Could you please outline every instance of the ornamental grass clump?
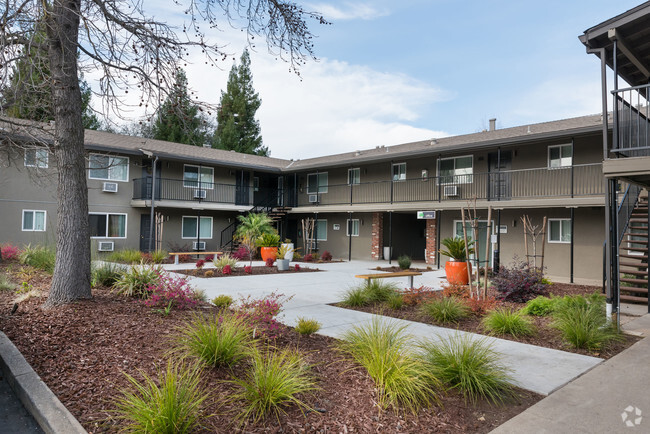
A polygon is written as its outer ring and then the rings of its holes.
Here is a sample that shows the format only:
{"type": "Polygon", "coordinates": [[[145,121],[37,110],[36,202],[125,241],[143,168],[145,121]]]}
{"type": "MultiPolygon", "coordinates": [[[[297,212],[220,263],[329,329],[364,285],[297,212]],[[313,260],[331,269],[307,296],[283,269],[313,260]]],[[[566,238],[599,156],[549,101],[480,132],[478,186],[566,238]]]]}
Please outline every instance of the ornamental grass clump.
{"type": "Polygon", "coordinates": [[[510,335],[514,337],[529,336],[535,334],[535,327],[530,319],[522,314],[521,311],[517,311],[507,308],[497,308],[489,313],[482,321],[482,325],[488,332],[501,335],[510,335]]]}
{"type": "Polygon", "coordinates": [[[364,287],[355,287],[349,289],[345,291],[343,300],[341,302],[342,305],[346,307],[358,307],[368,305],[369,301],[368,295],[364,287]]]}
{"type": "Polygon", "coordinates": [[[412,357],[409,353],[410,338],[405,332],[406,326],[400,326],[395,323],[376,317],[368,324],[355,327],[344,334],[343,338],[338,345],[343,352],[348,354],[366,370],[377,386],[379,393],[379,399],[378,403],[381,409],[392,407],[396,409],[403,408],[415,414],[421,407],[425,407],[434,402],[438,402],[437,391],[440,384],[436,377],[418,358],[412,357]]]}
{"type": "Polygon", "coordinates": [[[393,295],[386,301],[386,303],[389,308],[395,310],[399,310],[403,307],[404,303],[404,299],[402,295],[402,294],[397,293],[393,295]]]}
{"type": "Polygon", "coordinates": [[[380,280],[375,279],[362,286],[367,295],[368,300],[371,302],[385,302],[393,296],[398,293],[398,287],[394,283],[384,282],[380,280]]]}
{"type": "Polygon", "coordinates": [[[213,263],[216,268],[221,273],[226,265],[230,266],[231,269],[235,269],[237,265],[237,259],[227,254],[225,254],[213,260],[213,263]]]}
{"type": "Polygon", "coordinates": [[[93,263],[91,267],[91,286],[94,288],[101,286],[110,287],[116,283],[120,276],[121,268],[111,263],[107,263],[97,264],[93,263]]]}
{"type": "Polygon", "coordinates": [[[37,246],[33,247],[27,244],[19,254],[19,261],[21,264],[28,265],[46,272],[52,274],[54,270],[56,253],[55,248],[50,246],[37,246]]]}
{"type": "Polygon", "coordinates": [[[301,354],[294,350],[288,349],[269,349],[265,351],[257,350],[253,352],[250,369],[243,378],[236,378],[231,381],[238,389],[229,397],[229,402],[242,408],[235,418],[242,424],[250,420],[255,423],[265,419],[269,416],[273,416],[279,421],[280,416],[286,413],[285,409],[291,405],[296,406],[303,412],[311,407],[301,398],[304,394],[317,390],[317,386],[314,378],[310,373],[310,368],[301,354]]]}
{"type": "Polygon", "coordinates": [[[302,317],[298,317],[297,323],[295,327],[295,331],[302,335],[308,336],[312,334],[317,332],[321,327],[321,323],[314,319],[307,319],[302,317]]]}
{"type": "Polygon", "coordinates": [[[578,302],[571,304],[566,304],[558,309],[554,314],[553,326],[561,332],[564,340],[571,345],[576,348],[591,350],[599,350],[611,343],[621,340],[622,336],[616,329],[612,323],[608,323],[605,311],[604,303],[592,302],[583,304],[578,302]]]}
{"type": "Polygon", "coordinates": [[[15,290],[17,286],[11,280],[8,275],[4,274],[5,273],[0,273],[0,291],[11,291],[15,290]]]}
{"type": "Polygon", "coordinates": [[[121,271],[119,277],[113,285],[113,288],[118,294],[141,299],[147,299],[150,294],[149,287],[156,284],[160,278],[160,275],[164,272],[160,266],[146,265],[142,262],[141,265],[129,267],[121,271]]]}
{"type": "Polygon", "coordinates": [[[422,361],[431,375],[440,380],[450,388],[458,390],[464,397],[466,401],[475,402],[479,399],[485,399],[494,403],[503,402],[505,398],[513,396],[512,379],[507,368],[500,363],[498,353],[494,351],[487,338],[475,338],[470,334],[458,333],[437,342],[429,341],[420,343],[422,361]]]}
{"type": "MultiPolygon", "coordinates": [[[[136,264],[141,263],[142,259],[142,254],[139,250],[133,249],[121,249],[110,253],[106,256],[106,260],[110,262],[115,262],[127,264],[136,264]]],[[[152,256],[153,259],[153,253],[152,256]]]]}
{"type": "Polygon", "coordinates": [[[129,432],[150,433],[189,433],[201,427],[200,421],[202,416],[202,405],[208,396],[207,392],[200,387],[201,371],[199,367],[169,361],[165,371],[159,371],[157,381],[143,372],[139,372],[144,380],[140,381],[126,373],[130,388],[120,390],[120,397],[116,399],[116,405],[115,418],[124,422],[124,430],[129,432]]]}
{"type": "Polygon", "coordinates": [[[420,305],[419,310],[421,314],[436,321],[441,324],[456,323],[460,320],[469,316],[470,310],[466,303],[455,297],[443,297],[441,298],[433,298],[420,305]]]}

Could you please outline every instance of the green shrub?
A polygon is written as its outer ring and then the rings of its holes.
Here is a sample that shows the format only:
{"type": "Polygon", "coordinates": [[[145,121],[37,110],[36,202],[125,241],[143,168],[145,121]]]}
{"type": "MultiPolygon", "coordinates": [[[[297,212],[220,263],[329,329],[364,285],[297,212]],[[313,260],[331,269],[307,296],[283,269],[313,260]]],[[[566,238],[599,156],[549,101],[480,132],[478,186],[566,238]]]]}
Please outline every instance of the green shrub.
{"type": "Polygon", "coordinates": [[[120,276],[121,268],[111,263],[103,263],[99,265],[95,264],[91,265],[91,286],[94,288],[101,286],[110,287],[116,283],[120,276]]]}
{"type": "Polygon", "coordinates": [[[137,264],[141,263],[142,259],[142,254],[139,250],[133,249],[121,249],[113,252],[106,256],[106,260],[110,262],[115,262],[127,264],[137,264]]]}
{"type": "Polygon", "coordinates": [[[163,250],[155,250],[150,253],[151,258],[151,262],[155,264],[162,264],[168,257],[169,256],[167,251],[163,250]]]}
{"type": "Polygon", "coordinates": [[[470,313],[469,307],[461,300],[455,297],[445,297],[441,298],[435,298],[420,305],[420,312],[424,315],[442,324],[451,323],[455,323],[462,319],[467,317],[470,313]]]}
{"type": "Polygon", "coordinates": [[[398,287],[394,283],[384,282],[380,280],[375,279],[362,286],[367,295],[369,302],[385,302],[397,293],[398,293],[398,287]]]}
{"type": "Polygon", "coordinates": [[[365,368],[377,386],[379,393],[379,404],[382,409],[390,406],[397,408],[401,406],[414,413],[421,407],[438,401],[436,390],[439,385],[439,381],[425,366],[420,360],[410,356],[409,351],[410,340],[405,331],[406,326],[399,326],[375,316],[369,324],[355,327],[344,334],[343,340],[339,341],[339,348],[350,356],[358,363],[365,368]]]}
{"type": "Polygon", "coordinates": [[[201,413],[201,407],[207,396],[200,386],[200,370],[197,366],[191,367],[174,363],[169,361],[165,372],[159,372],[158,382],[142,372],[143,382],[137,380],[129,375],[125,374],[132,388],[121,390],[121,395],[116,401],[117,409],[116,418],[126,422],[126,430],[130,432],[149,433],[186,433],[191,432],[200,427],[201,413]]]}
{"type": "Polygon", "coordinates": [[[369,303],[368,295],[364,287],[356,287],[348,289],[345,293],[343,300],[341,303],[343,306],[350,307],[358,307],[366,305],[369,303]]]}
{"type": "Polygon", "coordinates": [[[529,318],[525,316],[519,311],[513,311],[512,309],[504,308],[497,308],[489,313],[482,321],[484,328],[490,332],[498,334],[508,334],[516,337],[521,336],[528,336],[534,334],[535,330],[534,326],[529,318]]]}
{"type": "Polygon", "coordinates": [[[300,317],[297,322],[295,329],[299,334],[304,335],[310,335],[317,332],[321,327],[321,323],[313,319],[307,319],[300,317]]]}
{"type": "Polygon", "coordinates": [[[233,302],[233,298],[232,297],[228,295],[222,294],[212,299],[212,303],[217,307],[222,309],[230,307],[230,306],[233,302]]]}
{"type": "Polygon", "coordinates": [[[54,248],[49,246],[39,246],[31,247],[31,244],[24,247],[19,256],[20,263],[42,270],[50,274],[54,271],[56,252],[54,248]]]}
{"type": "Polygon", "coordinates": [[[143,263],[138,266],[133,266],[121,271],[117,281],[113,284],[113,289],[119,294],[142,299],[149,298],[148,286],[157,284],[163,271],[159,266],[144,265],[143,263]]]}
{"type": "Polygon", "coordinates": [[[623,339],[612,323],[608,323],[604,307],[598,303],[583,304],[579,303],[566,304],[555,312],[553,326],[557,328],[562,334],[564,340],[576,348],[581,348],[591,350],[597,350],[602,348],[611,342],[623,339]]]}
{"type": "Polygon", "coordinates": [[[411,266],[412,262],[411,258],[407,255],[400,255],[397,260],[399,268],[403,270],[408,270],[411,266]]]}
{"type": "Polygon", "coordinates": [[[16,289],[16,286],[5,273],[0,273],[0,291],[12,291],[16,289]]]}
{"type": "Polygon", "coordinates": [[[230,401],[238,403],[242,401],[241,410],[236,418],[242,423],[252,419],[254,423],[264,419],[270,415],[275,416],[278,421],[281,414],[285,413],[284,407],[291,405],[296,405],[302,410],[309,409],[308,405],[300,399],[299,395],[316,390],[317,386],[309,371],[309,367],[303,358],[298,352],[288,349],[281,350],[269,350],[263,353],[259,351],[253,351],[252,366],[244,378],[236,378],[231,382],[239,388],[231,396],[230,401]]]}
{"type": "Polygon", "coordinates": [[[398,310],[402,308],[404,304],[404,300],[402,294],[396,293],[389,297],[386,303],[389,307],[390,308],[394,310],[398,310]]]}
{"type": "Polygon", "coordinates": [[[521,311],[523,314],[537,316],[547,316],[553,313],[558,303],[559,298],[555,297],[551,298],[543,296],[539,296],[527,302],[525,307],[521,311]]]}
{"type": "Polygon", "coordinates": [[[252,330],[243,318],[229,312],[223,311],[216,316],[208,316],[196,314],[188,321],[177,328],[176,333],[172,338],[173,343],[171,353],[180,355],[184,357],[194,357],[211,366],[230,366],[249,356],[253,345],[252,330]]]}
{"type": "Polygon", "coordinates": [[[423,361],[430,374],[443,382],[449,387],[458,390],[469,401],[476,402],[478,398],[484,398],[494,403],[501,402],[513,393],[511,384],[512,380],[506,368],[499,361],[499,354],[493,350],[492,346],[486,338],[476,338],[469,334],[456,333],[445,339],[435,342],[428,341],[420,344],[423,361]]]}
{"type": "Polygon", "coordinates": [[[219,272],[222,272],[225,266],[228,265],[230,266],[231,270],[235,270],[237,263],[237,259],[234,258],[227,254],[225,254],[217,258],[212,261],[219,272]]]}

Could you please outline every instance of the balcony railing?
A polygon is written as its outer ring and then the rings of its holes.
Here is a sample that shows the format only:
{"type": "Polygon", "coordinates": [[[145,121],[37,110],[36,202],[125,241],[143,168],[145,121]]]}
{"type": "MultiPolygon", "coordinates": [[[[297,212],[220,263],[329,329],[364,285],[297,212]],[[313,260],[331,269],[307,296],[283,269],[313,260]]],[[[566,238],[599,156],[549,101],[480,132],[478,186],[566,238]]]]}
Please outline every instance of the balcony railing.
{"type": "Polygon", "coordinates": [[[648,104],[648,93],[650,90],[650,85],[645,85],[616,90],[612,91],[614,99],[614,118],[612,147],[612,151],[620,155],[629,157],[650,155],[650,108],[648,104]]]}

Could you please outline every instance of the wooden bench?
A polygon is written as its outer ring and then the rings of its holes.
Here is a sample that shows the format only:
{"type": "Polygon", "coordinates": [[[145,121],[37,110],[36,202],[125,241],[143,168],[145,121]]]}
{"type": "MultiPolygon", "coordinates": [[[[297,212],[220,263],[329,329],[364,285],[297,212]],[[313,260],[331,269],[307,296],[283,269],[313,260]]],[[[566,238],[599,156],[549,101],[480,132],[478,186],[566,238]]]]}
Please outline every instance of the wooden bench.
{"type": "Polygon", "coordinates": [[[179,257],[182,255],[212,255],[216,257],[223,254],[223,252],[210,252],[200,251],[196,251],[194,252],[175,252],[169,253],[170,256],[174,256],[174,264],[179,264],[179,257]]]}
{"type": "Polygon", "coordinates": [[[356,278],[361,278],[366,280],[369,286],[371,279],[377,279],[397,277],[409,277],[410,288],[413,288],[413,284],[414,276],[419,276],[423,274],[421,272],[411,271],[402,271],[398,272],[375,273],[369,274],[355,275],[356,278]]]}

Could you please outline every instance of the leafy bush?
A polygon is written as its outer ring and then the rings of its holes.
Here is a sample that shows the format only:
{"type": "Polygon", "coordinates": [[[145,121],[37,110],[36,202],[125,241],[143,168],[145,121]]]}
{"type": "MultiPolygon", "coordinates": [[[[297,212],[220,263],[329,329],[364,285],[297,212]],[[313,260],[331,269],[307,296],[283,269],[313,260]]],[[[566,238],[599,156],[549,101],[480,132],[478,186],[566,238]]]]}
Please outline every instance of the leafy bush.
{"type": "Polygon", "coordinates": [[[157,283],[163,271],[161,267],[141,264],[140,266],[133,266],[121,271],[117,280],[113,285],[113,289],[119,294],[142,299],[148,298],[150,294],[149,287],[157,283]]]}
{"type": "Polygon", "coordinates": [[[300,271],[301,268],[299,264],[296,263],[294,266],[295,271],[300,271]]]}
{"type": "Polygon", "coordinates": [[[454,297],[445,297],[441,298],[434,298],[420,305],[420,312],[424,315],[431,318],[440,323],[444,324],[451,323],[455,323],[469,315],[469,309],[464,302],[454,297]]]}
{"type": "MultiPolygon", "coordinates": [[[[460,237],[453,238],[444,238],[440,243],[447,249],[440,249],[439,253],[446,256],[458,261],[465,262],[467,255],[464,238],[460,237]]],[[[473,242],[472,240],[468,240],[468,250],[470,255],[474,253],[473,242]]]]}
{"type": "Polygon", "coordinates": [[[580,304],[580,303],[569,304],[564,305],[555,312],[553,326],[557,328],[562,334],[564,340],[576,348],[582,348],[590,350],[597,350],[601,349],[611,342],[619,340],[622,338],[620,334],[612,324],[607,322],[604,305],[597,303],[580,304]]]}
{"type": "Polygon", "coordinates": [[[316,383],[309,372],[309,367],[304,359],[298,352],[288,349],[282,350],[270,350],[263,353],[259,351],[254,351],[251,368],[244,378],[235,378],[231,382],[239,388],[233,393],[229,401],[238,403],[241,410],[237,416],[240,423],[244,423],[248,420],[255,422],[265,419],[268,415],[273,415],[279,420],[280,415],[285,413],[284,407],[291,405],[296,405],[302,410],[309,409],[308,405],[298,397],[300,395],[317,389],[316,383]],[[245,404],[239,404],[242,400],[245,404]]]}
{"type": "Polygon", "coordinates": [[[56,253],[54,248],[49,246],[39,246],[31,247],[31,245],[26,245],[20,253],[19,258],[20,263],[42,270],[50,274],[52,274],[54,270],[56,253]]]}
{"type": "Polygon", "coordinates": [[[341,303],[343,306],[350,307],[358,307],[366,305],[369,303],[368,295],[364,287],[361,286],[348,289],[344,294],[344,297],[341,303]]]}
{"type": "Polygon", "coordinates": [[[535,328],[531,321],[528,317],[522,315],[521,311],[513,311],[512,309],[502,308],[497,308],[491,312],[483,319],[482,323],[486,330],[493,333],[500,334],[508,334],[515,337],[522,336],[529,336],[535,333],[535,328]]]}
{"type": "Polygon", "coordinates": [[[397,261],[400,269],[404,270],[408,270],[411,266],[412,262],[410,257],[407,255],[402,255],[398,257],[397,261]]]}
{"type": "Polygon", "coordinates": [[[18,260],[20,255],[20,249],[16,246],[9,243],[4,244],[0,245],[0,258],[4,261],[9,261],[7,262],[18,260]]]}
{"type": "Polygon", "coordinates": [[[128,264],[136,264],[141,263],[143,258],[142,254],[139,250],[133,249],[121,249],[110,253],[106,256],[106,260],[110,262],[116,262],[128,264]]]}
{"type": "Polygon", "coordinates": [[[268,267],[272,267],[275,261],[275,259],[270,257],[265,260],[265,266],[268,267]]]}
{"type": "Polygon", "coordinates": [[[402,308],[404,304],[404,300],[402,294],[397,293],[388,298],[387,302],[386,302],[389,307],[394,310],[398,310],[402,308]]]}
{"type": "Polygon", "coordinates": [[[244,272],[247,274],[252,274],[252,267],[248,265],[249,266],[244,266],[244,272]]]}
{"type": "Polygon", "coordinates": [[[268,232],[260,235],[256,240],[256,245],[259,247],[277,247],[280,243],[281,238],[280,235],[274,232],[268,232]]]}
{"type": "Polygon", "coordinates": [[[317,262],[320,260],[320,254],[318,252],[314,252],[310,255],[312,256],[312,261],[317,262]]]}
{"type": "Polygon", "coordinates": [[[197,367],[188,367],[184,365],[176,364],[170,361],[167,365],[166,371],[158,373],[158,382],[141,371],[142,383],[126,373],[131,389],[122,389],[116,403],[117,407],[116,418],[125,421],[127,430],[131,432],[154,433],[184,433],[191,432],[200,427],[201,413],[201,407],[208,395],[200,386],[201,370],[197,367]]]}
{"type": "Polygon", "coordinates": [[[233,256],[226,254],[224,254],[218,258],[213,260],[213,262],[216,268],[219,272],[223,271],[223,268],[227,265],[229,265],[232,269],[236,268],[237,263],[237,259],[233,256]]]}
{"type": "Polygon", "coordinates": [[[222,294],[212,299],[212,302],[216,307],[221,308],[228,308],[233,303],[233,299],[232,297],[228,295],[222,294]]]}
{"type": "Polygon", "coordinates": [[[97,265],[93,264],[91,268],[91,286],[94,288],[101,286],[111,287],[116,283],[120,276],[121,268],[111,263],[102,263],[101,265],[97,265]]]}
{"type": "Polygon", "coordinates": [[[432,376],[439,379],[451,388],[457,389],[469,401],[476,402],[478,398],[483,398],[495,403],[502,402],[505,398],[513,395],[510,376],[507,369],[499,363],[499,354],[494,351],[492,346],[486,338],[475,338],[470,334],[462,334],[458,333],[438,342],[426,342],[419,344],[423,352],[422,357],[426,367],[432,376]]]}
{"type": "Polygon", "coordinates": [[[369,302],[385,302],[397,293],[398,293],[398,287],[394,283],[386,282],[376,279],[375,280],[369,281],[368,284],[364,284],[363,288],[366,292],[369,302]]]}
{"type": "Polygon", "coordinates": [[[193,357],[208,365],[216,367],[221,366],[230,366],[251,355],[253,344],[252,331],[244,318],[222,310],[218,316],[208,316],[195,313],[190,320],[177,328],[176,333],[172,338],[173,343],[170,353],[186,357],[193,357]]]}
{"type": "Polygon", "coordinates": [[[280,324],[276,319],[277,315],[281,312],[283,303],[290,298],[285,299],[283,294],[278,294],[274,292],[262,298],[252,298],[251,296],[243,297],[239,300],[237,308],[238,314],[245,318],[254,329],[254,335],[259,333],[268,337],[274,337],[280,328],[280,324]]]}
{"type": "Polygon", "coordinates": [[[222,270],[222,274],[226,276],[232,274],[232,269],[230,265],[225,265],[222,270]]]}
{"type": "Polygon", "coordinates": [[[230,255],[233,258],[238,261],[247,260],[248,260],[250,256],[249,252],[247,248],[243,246],[240,246],[237,250],[230,255]]]}
{"type": "Polygon", "coordinates": [[[393,322],[385,321],[375,316],[369,324],[355,327],[344,334],[343,339],[338,344],[341,350],[348,354],[358,363],[365,368],[377,386],[379,393],[379,404],[381,408],[402,406],[415,413],[420,407],[429,405],[433,401],[437,401],[436,389],[439,385],[438,380],[424,364],[419,360],[410,356],[409,351],[410,340],[405,332],[406,326],[399,326],[393,322]]]}
{"type": "Polygon", "coordinates": [[[402,293],[403,300],[405,304],[413,306],[420,304],[433,296],[434,293],[431,287],[420,286],[419,288],[409,288],[405,289],[402,293]]]}
{"type": "Polygon", "coordinates": [[[0,273],[0,291],[12,291],[16,289],[16,286],[5,273],[0,273]]]}
{"type": "Polygon", "coordinates": [[[197,305],[197,298],[195,295],[195,291],[189,284],[188,277],[161,272],[157,280],[149,284],[147,288],[148,297],[144,304],[149,307],[164,307],[181,309],[185,309],[197,305]]]}
{"type": "Polygon", "coordinates": [[[470,297],[469,288],[470,287],[457,284],[453,284],[449,283],[442,286],[443,291],[442,293],[444,297],[455,297],[461,299],[465,299],[470,297]]]}
{"type": "Polygon", "coordinates": [[[555,297],[551,298],[543,296],[540,296],[528,301],[525,306],[521,311],[523,314],[537,316],[547,316],[551,314],[555,311],[557,305],[560,300],[560,298],[555,297]]]}
{"type": "Polygon", "coordinates": [[[326,250],[327,251],[324,251],[321,257],[322,261],[328,262],[332,261],[333,258],[331,253],[330,252],[326,250]]]}
{"type": "Polygon", "coordinates": [[[541,269],[529,267],[525,262],[516,259],[511,267],[501,266],[498,274],[492,277],[492,283],[499,294],[497,298],[504,301],[525,302],[538,296],[544,294],[547,290],[548,285],[543,283],[543,273],[541,269]]]}
{"type": "Polygon", "coordinates": [[[303,261],[306,262],[312,262],[313,260],[313,254],[306,254],[305,256],[304,254],[303,261]]]}
{"type": "Polygon", "coordinates": [[[156,250],[151,252],[150,251],[151,262],[155,264],[162,264],[168,257],[169,256],[167,251],[161,250],[156,250]]]}
{"type": "Polygon", "coordinates": [[[321,327],[321,323],[313,319],[308,319],[301,317],[299,317],[295,328],[296,332],[302,335],[310,335],[317,332],[321,327]]]}
{"type": "Polygon", "coordinates": [[[469,308],[472,313],[476,315],[483,315],[490,311],[494,309],[497,304],[497,301],[494,297],[489,296],[478,299],[475,297],[470,297],[465,299],[465,303],[469,308]]]}
{"type": "Polygon", "coordinates": [[[205,266],[205,260],[203,259],[198,259],[195,264],[196,268],[200,270],[201,269],[205,266]]]}

